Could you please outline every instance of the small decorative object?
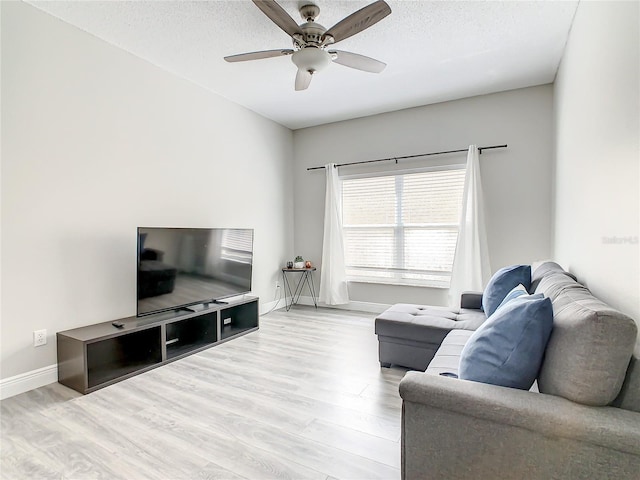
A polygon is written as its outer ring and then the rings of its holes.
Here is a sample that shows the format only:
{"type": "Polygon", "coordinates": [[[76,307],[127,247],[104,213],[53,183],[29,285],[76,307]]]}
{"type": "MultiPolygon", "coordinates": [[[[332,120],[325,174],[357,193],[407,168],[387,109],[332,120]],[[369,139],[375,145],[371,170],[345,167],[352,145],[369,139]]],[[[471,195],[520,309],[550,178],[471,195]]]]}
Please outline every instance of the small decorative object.
{"type": "Polygon", "coordinates": [[[306,261],[305,264],[305,268],[312,268],[312,263],[310,261],[306,261]]]}
{"type": "Polygon", "coordinates": [[[286,265],[286,266],[288,269],[292,269],[293,267],[293,262],[289,261],[288,261],[286,265]]]}
{"type": "Polygon", "coordinates": [[[299,269],[305,268],[304,267],[304,259],[300,256],[296,256],[295,260],[294,261],[294,268],[299,269]]]}

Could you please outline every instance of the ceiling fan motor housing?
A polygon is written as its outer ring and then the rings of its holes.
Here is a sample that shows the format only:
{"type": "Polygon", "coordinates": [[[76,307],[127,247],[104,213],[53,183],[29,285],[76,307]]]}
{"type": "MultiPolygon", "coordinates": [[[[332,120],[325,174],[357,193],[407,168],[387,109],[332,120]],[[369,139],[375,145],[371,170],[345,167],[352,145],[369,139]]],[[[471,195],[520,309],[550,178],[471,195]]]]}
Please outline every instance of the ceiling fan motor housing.
{"type": "Polygon", "coordinates": [[[304,32],[302,37],[303,41],[302,45],[298,46],[303,47],[307,45],[320,46],[323,40],[323,36],[326,31],[326,28],[315,22],[311,21],[300,25],[300,29],[304,32]]]}

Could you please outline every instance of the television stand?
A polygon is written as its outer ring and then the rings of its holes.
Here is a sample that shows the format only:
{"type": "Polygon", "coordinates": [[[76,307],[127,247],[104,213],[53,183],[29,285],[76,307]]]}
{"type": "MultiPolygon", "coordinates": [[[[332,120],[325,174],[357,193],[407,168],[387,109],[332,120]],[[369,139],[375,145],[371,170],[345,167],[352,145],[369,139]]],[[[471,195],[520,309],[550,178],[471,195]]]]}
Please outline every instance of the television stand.
{"type": "Polygon", "coordinates": [[[88,393],[165,364],[211,347],[253,331],[259,329],[258,297],[244,296],[239,298],[211,305],[206,304],[197,309],[187,308],[139,317],[131,317],[115,320],[119,327],[113,326],[113,320],[57,333],[58,382],[83,394],[88,393]]]}
{"type": "Polygon", "coordinates": [[[227,301],[217,300],[213,300],[207,303],[210,303],[220,305],[227,305],[230,303],[227,301]]]}

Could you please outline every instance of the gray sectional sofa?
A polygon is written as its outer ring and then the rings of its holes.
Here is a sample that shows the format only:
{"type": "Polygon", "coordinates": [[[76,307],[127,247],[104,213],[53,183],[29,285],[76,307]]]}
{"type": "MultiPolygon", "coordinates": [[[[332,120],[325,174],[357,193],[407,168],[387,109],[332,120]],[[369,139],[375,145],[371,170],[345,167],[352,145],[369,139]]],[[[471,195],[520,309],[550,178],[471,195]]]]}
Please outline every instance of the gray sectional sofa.
{"type": "Polygon", "coordinates": [[[532,289],[550,299],[553,307],[553,325],[536,382],[529,391],[443,376],[457,374],[461,351],[473,333],[472,324],[483,319],[480,311],[438,309],[400,306],[380,316],[375,325],[381,344],[380,354],[381,364],[397,363],[421,370],[418,359],[420,349],[429,359],[426,371],[409,371],[400,383],[400,394],[403,400],[402,423],[402,479],[640,479],[640,348],[637,338],[637,325],[632,319],[604,304],[556,264],[547,263],[534,270],[532,289]],[[444,336],[441,345],[432,353],[431,343],[438,336],[444,336]],[[402,333],[402,322],[410,334],[402,333]]]}

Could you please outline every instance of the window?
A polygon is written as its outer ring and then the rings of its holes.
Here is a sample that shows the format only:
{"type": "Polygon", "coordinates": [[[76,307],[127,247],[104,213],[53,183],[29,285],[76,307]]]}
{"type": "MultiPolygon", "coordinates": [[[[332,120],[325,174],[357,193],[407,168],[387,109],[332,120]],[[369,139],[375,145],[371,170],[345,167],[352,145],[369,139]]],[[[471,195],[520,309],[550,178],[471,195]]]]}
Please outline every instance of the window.
{"type": "Polygon", "coordinates": [[[363,177],[344,177],[342,188],[343,226],[348,280],[355,281],[448,287],[457,240],[465,174],[464,166],[448,166],[443,168],[363,177]]]}
{"type": "Polygon", "coordinates": [[[252,260],[253,230],[247,229],[225,229],[222,231],[221,248],[221,258],[225,260],[241,263],[250,264],[252,260]]]}

